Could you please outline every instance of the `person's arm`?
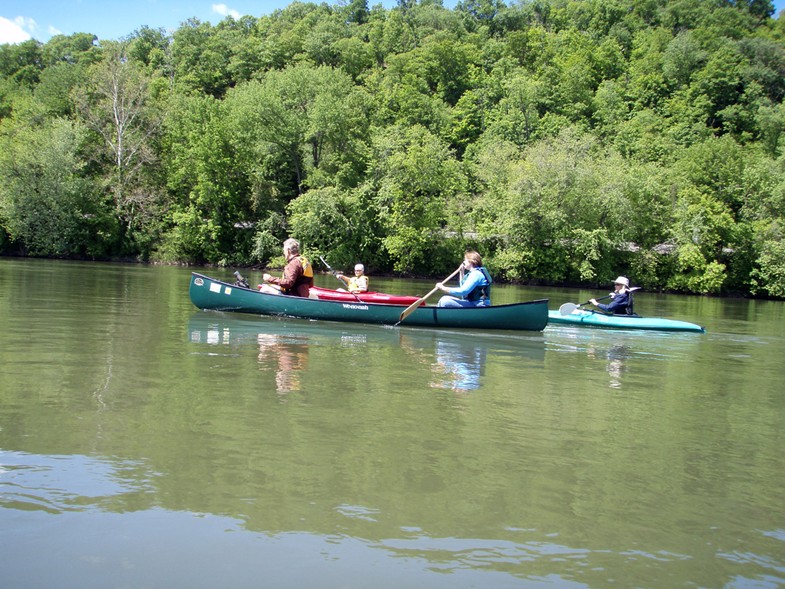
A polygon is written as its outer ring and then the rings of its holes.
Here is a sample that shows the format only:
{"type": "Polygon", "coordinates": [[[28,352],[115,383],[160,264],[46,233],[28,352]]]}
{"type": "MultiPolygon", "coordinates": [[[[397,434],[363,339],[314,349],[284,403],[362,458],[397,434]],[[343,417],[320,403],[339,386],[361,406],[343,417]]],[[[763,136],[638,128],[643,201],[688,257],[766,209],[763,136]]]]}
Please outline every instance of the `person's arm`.
{"type": "Polygon", "coordinates": [[[272,278],[270,282],[278,285],[285,290],[291,290],[298,278],[302,275],[303,271],[299,258],[295,257],[288,262],[284,269],[284,274],[282,278],[272,278]]]}
{"type": "Polygon", "coordinates": [[[625,307],[628,305],[629,295],[626,293],[621,293],[615,295],[610,303],[597,305],[601,310],[612,313],[617,309],[625,307]]]}
{"type": "Polygon", "coordinates": [[[446,291],[451,295],[461,297],[465,297],[484,280],[484,276],[480,270],[474,269],[466,275],[465,280],[459,287],[449,288],[446,291]]]}

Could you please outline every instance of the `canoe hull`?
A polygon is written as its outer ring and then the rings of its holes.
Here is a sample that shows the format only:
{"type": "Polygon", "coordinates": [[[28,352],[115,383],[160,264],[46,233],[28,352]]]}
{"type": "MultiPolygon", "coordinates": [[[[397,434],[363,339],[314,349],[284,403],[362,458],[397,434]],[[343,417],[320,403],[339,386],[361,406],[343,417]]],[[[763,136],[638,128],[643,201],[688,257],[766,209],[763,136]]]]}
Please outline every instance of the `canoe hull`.
{"type": "MultiPolygon", "coordinates": [[[[399,323],[403,306],[373,303],[327,301],[280,295],[273,295],[237,286],[193,272],[188,293],[194,306],[203,309],[348,322],[393,325],[399,323]]],[[[400,325],[415,326],[495,330],[511,330],[542,331],[548,323],[547,299],[522,303],[478,308],[451,309],[426,306],[416,308],[400,325]]]]}
{"type": "Polygon", "coordinates": [[[704,333],[704,328],[698,325],[683,321],[650,317],[632,317],[621,315],[608,315],[582,310],[577,310],[567,316],[562,316],[559,311],[551,310],[549,314],[549,323],[553,325],[567,325],[587,327],[618,329],[695,332],[704,333]]]}

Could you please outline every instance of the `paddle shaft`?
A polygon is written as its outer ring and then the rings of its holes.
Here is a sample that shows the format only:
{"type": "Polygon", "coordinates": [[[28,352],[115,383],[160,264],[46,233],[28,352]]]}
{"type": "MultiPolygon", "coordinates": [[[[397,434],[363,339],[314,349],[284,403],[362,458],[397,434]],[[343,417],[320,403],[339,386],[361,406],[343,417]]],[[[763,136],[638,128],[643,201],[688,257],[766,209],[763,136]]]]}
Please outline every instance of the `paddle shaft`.
{"type": "MultiPolygon", "coordinates": [[[[599,301],[611,298],[612,295],[610,294],[599,298],[593,299],[599,301]]],[[[581,307],[587,305],[591,303],[591,300],[590,300],[577,306],[581,307]]]]}
{"type": "MultiPolygon", "coordinates": [[[[429,297],[439,289],[438,285],[424,296],[413,303],[402,312],[400,316],[399,323],[403,321],[407,317],[419,306],[429,297]]],[[[463,267],[462,263],[454,272],[441,282],[446,282],[454,277],[463,267]]]]}
{"type": "MultiPolygon", "coordinates": [[[[599,298],[593,299],[596,300],[602,300],[607,299],[612,297],[617,293],[612,293],[610,294],[599,298]]],[[[629,292],[633,292],[640,289],[642,287],[631,287],[626,289],[629,292]]],[[[591,303],[591,300],[590,300],[577,306],[581,307],[587,305],[591,303]]]]}
{"type": "MultiPolygon", "coordinates": [[[[591,300],[584,303],[577,305],[573,303],[565,303],[559,307],[559,311],[562,316],[566,316],[571,314],[577,309],[591,303],[591,300]]],[[[628,289],[629,292],[633,292],[640,289],[642,287],[633,287],[628,289]]],[[[603,300],[612,297],[612,293],[603,297],[594,300],[603,300]]]]}

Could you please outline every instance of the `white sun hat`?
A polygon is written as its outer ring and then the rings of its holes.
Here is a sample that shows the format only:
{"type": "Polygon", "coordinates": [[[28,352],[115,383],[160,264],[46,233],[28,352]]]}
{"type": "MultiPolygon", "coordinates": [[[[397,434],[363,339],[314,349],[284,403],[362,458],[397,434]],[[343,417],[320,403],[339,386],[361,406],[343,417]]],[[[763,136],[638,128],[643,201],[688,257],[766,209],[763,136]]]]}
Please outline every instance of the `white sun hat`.
{"type": "Polygon", "coordinates": [[[626,277],[622,276],[619,276],[614,282],[614,284],[620,284],[627,288],[629,288],[629,281],[626,277]]]}
{"type": "Polygon", "coordinates": [[[359,270],[364,272],[364,265],[360,263],[359,263],[355,265],[354,269],[355,271],[359,270]]]}

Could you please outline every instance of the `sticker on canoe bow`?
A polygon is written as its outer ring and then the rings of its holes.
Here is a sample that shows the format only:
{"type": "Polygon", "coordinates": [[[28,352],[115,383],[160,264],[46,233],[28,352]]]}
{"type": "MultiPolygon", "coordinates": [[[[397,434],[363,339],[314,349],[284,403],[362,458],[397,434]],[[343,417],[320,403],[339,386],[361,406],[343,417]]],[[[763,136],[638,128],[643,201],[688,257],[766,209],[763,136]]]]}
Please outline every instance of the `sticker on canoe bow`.
{"type": "Polygon", "coordinates": [[[203,286],[204,284],[204,282],[202,278],[195,278],[194,283],[197,286],[203,286]]]}
{"type": "Polygon", "coordinates": [[[210,285],[210,291],[218,293],[221,289],[221,285],[219,283],[211,282],[210,285]]]}

